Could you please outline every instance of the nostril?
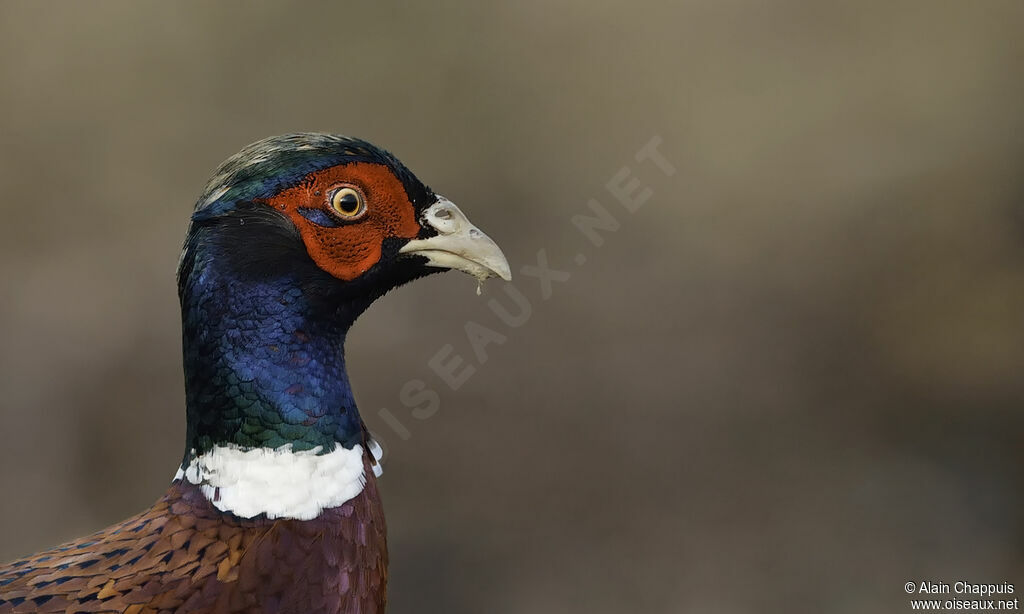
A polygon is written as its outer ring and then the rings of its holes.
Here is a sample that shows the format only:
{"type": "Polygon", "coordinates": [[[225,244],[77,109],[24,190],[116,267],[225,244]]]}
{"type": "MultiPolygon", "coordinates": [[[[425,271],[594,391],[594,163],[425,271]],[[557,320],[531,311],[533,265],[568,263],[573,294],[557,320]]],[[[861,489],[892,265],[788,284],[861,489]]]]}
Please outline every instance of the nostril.
{"type": "Polygon", "coordinates": [[[471,237],[475,239],[479,238],[483,235],[482,234],[478,229],[474,228],[472,228],[469,232],[470,237],[471,237]]]}
{"type": "Polygon", "coordinates": [[[443,209],[438,209],[435,213],[435,217],[438,219],[445,220],[450,219],[452,216],[451,210],[446,208],[441,208],[443,209]]]}

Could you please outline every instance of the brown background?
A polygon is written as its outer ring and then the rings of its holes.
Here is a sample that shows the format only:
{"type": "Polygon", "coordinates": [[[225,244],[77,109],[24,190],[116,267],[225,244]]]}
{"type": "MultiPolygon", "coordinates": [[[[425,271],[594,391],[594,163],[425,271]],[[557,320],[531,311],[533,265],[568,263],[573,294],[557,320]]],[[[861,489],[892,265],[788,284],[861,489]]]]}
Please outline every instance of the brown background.
{"type": "Polygon", "coordinates": [[[171,479],[183,440],[179,326],[173,274],[189,211],[210,172],[226,156],[260,137],[300,129],[359,135],[391,149],[428,183],[457,203],[503,246],[534,311],[525,326],[509,330],[487,308],[487,298],[505,296],[499,283],[477,299],[472,279],[449,273],[386,296],[356,327],[347,347],[360,406],[390,451],[383,487],[391,531],[393,612],[909,612],[906,581],[1024,582],[1022,418],[1024,351],[1023,6],[1020,2],[867,2],[826,8],[815,2],[602,3],[580,2],[363,7],[256,3],[0,3],[0,466],[0,559],[13,558],[112,523],[150,504],[171,479]],[[467,384],[453,393],[426,364],[448,342],[472,365],[477,362],[463,331],[470,320],[505,334],[467,384]],[[598,198],[622,224],[599,249],[589,245],[569,221],[598,198]],[[655,194],[632,216],[609,196],[604,185],[624,165],[655,194]],[[429,419],[416,419],[398,401],[400,387],[416,377],[442,393],[443,408],[429,419]],[[544,301],[537,281],[518,272],[542,250],[571,276],[544,301]],[[654,134],[679,172],[670,178],[632,156],[654,134]],[[386,406],[412,433],[404,442],[378,416],[386,406]]]}

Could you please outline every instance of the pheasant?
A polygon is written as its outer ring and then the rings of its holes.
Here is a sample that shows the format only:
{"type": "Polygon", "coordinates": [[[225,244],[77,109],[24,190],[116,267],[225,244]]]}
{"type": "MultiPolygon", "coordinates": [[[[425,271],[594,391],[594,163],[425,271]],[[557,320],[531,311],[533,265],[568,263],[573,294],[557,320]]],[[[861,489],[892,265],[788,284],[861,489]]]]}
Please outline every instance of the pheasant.
{"type": "Polygon", "coordinates": [[[195,206],[180,261],[177,278],[182,317],[186,407],[186,444],[180,467],[165,495],[148,510],[100,532],[0,567],[0,612],[224,613],[228,612],[381,613],[386,605],[387,559],[385,522],[377,486],[381,452],[360,417],[346,373],[343,345],[351,324],[373,301],[395,287],[432,273],[455,268],[479,279],[511,277],[502,251],[450,201],[434,193],[389,153],[362,140],[326,134],[306,133],[267,138],[246,147],[219,166],[195,206]]]}

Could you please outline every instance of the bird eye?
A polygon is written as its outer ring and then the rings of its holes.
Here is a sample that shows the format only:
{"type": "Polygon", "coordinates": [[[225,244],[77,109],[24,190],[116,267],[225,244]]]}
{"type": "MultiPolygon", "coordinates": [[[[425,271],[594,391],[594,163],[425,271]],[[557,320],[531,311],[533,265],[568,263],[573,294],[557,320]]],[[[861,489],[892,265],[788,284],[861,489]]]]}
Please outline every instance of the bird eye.
{"type": "Polygon", "coordinates": [[[331,194],[330,203],[334,212],[343,218],[348,219],[354,219],[362,215],[366,211],[365,199],[362,193],[358,190],[352,187],[345,186],[337,189],[331,194]]]}

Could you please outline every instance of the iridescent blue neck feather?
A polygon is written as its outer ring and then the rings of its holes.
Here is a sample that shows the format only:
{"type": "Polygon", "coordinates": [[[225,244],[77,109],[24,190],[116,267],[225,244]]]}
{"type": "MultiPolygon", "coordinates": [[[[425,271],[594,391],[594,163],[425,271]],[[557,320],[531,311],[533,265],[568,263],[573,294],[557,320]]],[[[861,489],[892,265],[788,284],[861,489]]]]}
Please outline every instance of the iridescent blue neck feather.
{"type": "Polygon", "coordinates": [[[349,448],[362,440],[362,428],[345,369],[343,346],[348,327],[368,303],[365,299],[354,302],[324,293],[322,286],[310,283],[300,269],[269,276],[246,275],[237,258],[216,241],[204,241],[192,248],[192,268],[181,291],[187,415],[186,457],[193,450],[201,454],[216,445],[232,444],[244,447],[278,447],[290,443],[295,451],[321,446],[326,453],[339,444],[349,448]]]}

